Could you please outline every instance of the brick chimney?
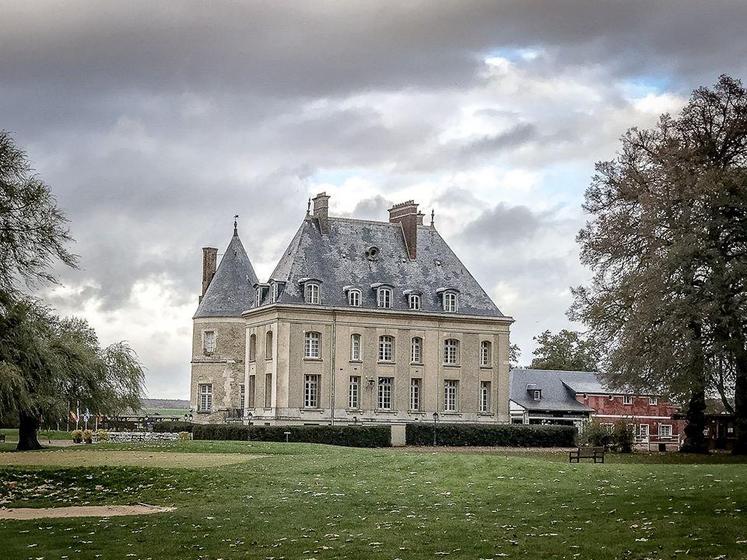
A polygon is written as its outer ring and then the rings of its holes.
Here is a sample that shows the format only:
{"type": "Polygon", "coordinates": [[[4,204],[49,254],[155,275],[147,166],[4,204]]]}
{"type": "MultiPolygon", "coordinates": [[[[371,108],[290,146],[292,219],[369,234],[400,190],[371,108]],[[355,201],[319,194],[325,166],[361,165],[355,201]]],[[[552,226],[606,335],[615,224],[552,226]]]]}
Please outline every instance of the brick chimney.
{"type": "Polygon", "coordinates": [[[200,302],[206,292],[216,272],[217,256],[218,248],[207,247],[202,248],[203,255],[202,270],[202,289],[200,297],[200,302]]]}
{"type": "Polygon", "coordinates": [[[416,259],[417,251],[417,227],[419,223],[422,224],[422,218],[418,211],[418,205],[412,200],[406,202],[394,205],[389,211],[389,223],[399,223],[402,229],[405,243],[410,259],[416,259]]]}
{"type": "Polygon", "coordinates": [[[321,192],[312,199],[313,203],[313,216],[318,220],[321,233],[328,233],[329,229],[329,197],[325,192],[321,192]]]}

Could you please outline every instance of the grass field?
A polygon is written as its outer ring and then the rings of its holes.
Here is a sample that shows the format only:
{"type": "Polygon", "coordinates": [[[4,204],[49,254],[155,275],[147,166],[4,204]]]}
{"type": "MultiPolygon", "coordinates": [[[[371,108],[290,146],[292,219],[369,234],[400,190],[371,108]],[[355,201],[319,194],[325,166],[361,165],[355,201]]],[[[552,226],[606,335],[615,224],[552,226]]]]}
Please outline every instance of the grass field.
{"type": "MultiPolygon", "coordinates": [[[[49,440],[71,440],[71,433],[66,431],[46,430],[40,430],[38,437],[41,444],[49,440]]],[[[6,437],[6,442],[18,442],[18,428],[0,428],[0,434],[4,434],[6,437]]]]}
{"type": "MultiPolygon", "coordinates": [[[[702,458],[678,455],[612,456],[606,464],[567,465],[565,454],[556,453],[405,450],[364,450],[300,444],[192,441],[147,446],[106,444],[47,451],[3,455],[0,470],[0,499],[8,508],[143,503],[177,507],[173,512],[137,517],[48,519],[32,521],[0,521],[1,558],[227,559],[231,558],[290,559],[553,558],[562,559],[747,558],[747,465],[727,456],[702,458]],[[180,468],[180,453],[264,455],[233,464],[215,460],[202,468],[180,468]],[[140,454],[140,466],[97,466],[121,462],[122,453],[140,454]],[[6,464],[29,462],[28,456],[43,456],[36,466],[6,464]]],[[[184,454],[184,464],[195,459],[184,454]]]]}

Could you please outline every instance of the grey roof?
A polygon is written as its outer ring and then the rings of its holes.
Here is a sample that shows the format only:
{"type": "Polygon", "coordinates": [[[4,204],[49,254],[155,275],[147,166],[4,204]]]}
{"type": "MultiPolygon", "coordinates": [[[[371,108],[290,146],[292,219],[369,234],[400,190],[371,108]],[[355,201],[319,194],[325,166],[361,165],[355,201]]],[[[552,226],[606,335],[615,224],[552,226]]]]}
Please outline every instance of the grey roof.
{"type": "Polygon", "coordinates": [[[210,317],[240,317],[242,313],[251,307],[255,298],[255,290],[253,286],[258,282],[255,272],[235,229],[234,234],[222,258],[214,276],[193,318],[210,317]]]}
{"type": "MultiPolygon", "coordinates": [[[[284,282],[277,303],[304,304],[302,281],[306,279],[320,280],[321,306],[347,306],[346,289],[353,287],[361,290],[361,308],[377,308],[376,292],[372,285],[381,284],[391,285],[394,289],[392,310],[408,310],[408,305],[405,290],[422,291],[421,312],[444,313],[437,290],[445,288],[459,290],[458,314],[465,315],[500,317],[504,316],[439,234],[433,226],[417,226],[417,257],[413,261],[408,257],[401,226],[387,222],[370,221],[332,217],[328,219],[329,232],[321,233],[317,219],[307,216],[294,236],[271,276],[270,281],[284,282]],[[379,256],[373,261],[365,253],[372,245],[379,249],[379,256]]],[[[262,304],[269,302],[269,295],[262,304]]]]}
{"type": "Polygon", "coordinates": [[[515,368],[510,371],[509,392],[511,400],[529,410],[585,412],[594,410],[576,400],[574,391],[569,388],[563,380],[578,373],[588,373],[586,372],[576,372],[515,368]],[[534,385],[542,391],[541,400],[536,401],[530,397],[527,391],[527,385],[534,385]]]}
{"type": "Polygon", "coordinates": [[[597,372],[577,372],[565,372],[562,377],[564,384],[576,393],[591,394],[616,395],[626,394],[635,395],[655,395],[656,393],[645,391],[637,391],[627,387],[619,387],[616,389],[610,387],[602,380],[597,372]]]}

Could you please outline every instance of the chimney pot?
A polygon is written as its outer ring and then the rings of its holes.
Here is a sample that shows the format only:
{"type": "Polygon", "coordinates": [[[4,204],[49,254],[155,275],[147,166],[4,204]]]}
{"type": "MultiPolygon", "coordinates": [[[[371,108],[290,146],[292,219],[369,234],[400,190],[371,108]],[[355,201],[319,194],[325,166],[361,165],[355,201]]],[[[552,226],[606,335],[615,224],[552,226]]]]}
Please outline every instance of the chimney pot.
{"type": "Polygon", "coordinates": [[[417,226],[422,224],[422,215],[418,211],[418,204],[411,200],[396,205],[389,209],[389,223],[399,223],[402,228],[404,239],[410,259],[415,260],[417,253],[417,226]]]}
{"type": "Polygon", "coordinates": [[[313,216],[318,220],[321,233],[327,233],[329,230],[329,200],[330,196],[326,195],[326,192],[319,193],[312,199],[313,203],[313,216]]]}

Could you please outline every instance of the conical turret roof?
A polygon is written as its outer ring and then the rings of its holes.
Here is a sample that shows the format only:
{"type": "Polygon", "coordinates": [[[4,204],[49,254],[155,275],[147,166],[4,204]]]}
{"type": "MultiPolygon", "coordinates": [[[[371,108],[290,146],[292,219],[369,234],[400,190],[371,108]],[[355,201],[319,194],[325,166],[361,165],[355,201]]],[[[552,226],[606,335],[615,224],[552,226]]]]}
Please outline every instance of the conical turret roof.
{"type": "Polygon", "coordinates": [[[243,312],[251,307],[255,297],[255,290],[254,286],[258,281],[256,274],[235,228],[234,234],[222,258],[214,276],[193,318],[214,317],[240,317],[243,312]]]}

